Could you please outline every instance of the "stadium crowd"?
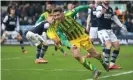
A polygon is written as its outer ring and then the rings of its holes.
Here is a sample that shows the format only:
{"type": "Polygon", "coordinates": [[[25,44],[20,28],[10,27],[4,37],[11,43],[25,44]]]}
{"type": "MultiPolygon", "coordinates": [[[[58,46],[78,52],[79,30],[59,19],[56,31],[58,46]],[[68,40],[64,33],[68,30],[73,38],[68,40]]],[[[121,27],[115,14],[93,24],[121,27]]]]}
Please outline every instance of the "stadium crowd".
{"type": "MultiPolygon", "coordinates": [[[[2,6],[3,7],[3,6],[7,6],[6,8],[1,8],[3,9],[1,11],[1,20],[2,18],[1,22],[2,21],[7,13],[7,10],[6,10],[8,6],[10,6],[11,5],[15,5],[16,7],[16,15],[20,16],[19,17],[20,23],[20,25],[34,25],[36,21],[39,17],[41,14],[42,13],[46,10],[45,7],[47,6],[43,5],[47,3],[42,1],[35,2],[33,1],[34,2],[26,1],[28,2],[16,1],[10,1],[12,2],[7,2],[2,4],[2,6]]],[[[120,12],[120,11],[117,6],[116,9],[114,11],[121,21],[121,23],[122,21],[124,25],[125,24],[127,29],[129,33],[129,35],[133,35],[133,7],[132,2],[126,1],[125,0],[127,7],[126,5],[127,10],[124,12],[120,12]]],[[[77,17],[78,17],[78,21],[80,21],[83,26],[86,26],[86,20],[87,16],[86,12],[83,11],[79,13],[77,17]]],[[[119,27],[115,27],[118,26],[114,24],[113,29],[115,34],[117,35],[121,35],[122,33],[122,32],[119,27]]],[[[63,2],[59,1],[61,2],[56,3],[58,2],[55,2],[56,6],[62,6],[64,9],[65,10],[67,2],[68,1],[61,1],[63,2]]],[[[82,4],[88,4],[88,2],[86,3],[87,2],[82,2],[82,1],[77,5],[82,4]]]]}

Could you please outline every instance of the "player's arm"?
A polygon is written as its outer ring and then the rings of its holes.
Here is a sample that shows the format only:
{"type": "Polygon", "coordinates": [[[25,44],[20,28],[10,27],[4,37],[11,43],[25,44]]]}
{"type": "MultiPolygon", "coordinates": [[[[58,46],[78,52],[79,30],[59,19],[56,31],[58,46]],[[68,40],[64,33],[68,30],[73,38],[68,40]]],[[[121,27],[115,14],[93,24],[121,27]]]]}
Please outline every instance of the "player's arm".
{"type": "Polygon", "coordinates": [[[6,16],[5,17],[2,23],[2,30],[5,30],[6,24],[8,20],[8,15],[6,16]]]}
{"type": "Polygon", "coordinates": [[[85,28],[88,33],[89,31],[90,25],[89,27],[90,23],[91,15],[91,9],[89,9],[88,12],[87,23],[86,28],[85,28]]]}
{"type": "Polygon", "coordinates": [[[73,9],[72,10],[71,16],[73,16],[73,17],[79,12],[83,10],[89,10],[87,9],[91,7],[88,5],[82,5],[80,6],[79,6],[73,9]]]}
{"type": "Polygon", "coordinates": [[[105,12],[105,10],[101,7],[103,6],[98,6],[96,9],[96,17],[99,18],[103,15],[102,14],[106,13],[105,12]]]}
{"type": "Polygon", "coordinates": [[[120,27],[126,32],[128,32],[126,28],[120,21],[116,15],[113,15],[111,19],[120,27]]]}
{"type": "Polygon", "coordinates": [[[45,20],[45,16],[42,14],[36,22],[35,24],[37,24],[44,20],[45,20]]]}
{"type": "Polygon", "coordinates": [[[17,31],[20,31],[20,28],[19,17],[17,17],[16,28],[17,31]]]}

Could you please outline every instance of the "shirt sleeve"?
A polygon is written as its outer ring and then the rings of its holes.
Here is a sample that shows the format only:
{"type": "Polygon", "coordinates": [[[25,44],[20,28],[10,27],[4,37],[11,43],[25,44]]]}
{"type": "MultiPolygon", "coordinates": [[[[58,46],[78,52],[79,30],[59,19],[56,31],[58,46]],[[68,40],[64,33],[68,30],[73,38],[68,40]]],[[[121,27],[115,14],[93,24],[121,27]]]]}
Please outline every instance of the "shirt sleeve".
{"type": "Polygon", "coordinates": [[[102,16],[102,11],[101,13],[102,9],[102,6],[97,6],[96,9],[96,17],[99,18],[102,16]]]}
{"type": "Polygon", "coordinates": [[[82,5],[80,6],[79,6],[73,9],[72,10],[71,16],[73,17],[79,12],[83,10],[88,10],[89,6],[90,5],[82,5]]]}
{"type": "Polygon", "coordinates": [[[45,23],[44,25],[44,29],[48,29],[50,25],[49,23],[45,23]]]}
{"type": "Polygon", "coordinates": [[[8,20],[8,15],[6,15],[3,21],[3,22],[5,25],[8,20]]]}
{"type": "Polygon", "coordinates": [[[19,17],[17,17],[16,28],[17,31],[21,30],[20,29],[19,17]]]}
{"type": "Polygon", "coordinates": [[[45,16],[42,14],[36,22],[35,24],[37,24],[44,20],[45,20],[45,16]]]}
{"type": "Polygon", "coordinates": [[[91,14],[91,9],[88,9],[88,14],[91,14]]]}
{"type": "Polygon", "coordinates": [[[8,21],[8,15],[6,16],[5,17],[2,23],[2,30],[5,30],[7,21],[8,21]]]}

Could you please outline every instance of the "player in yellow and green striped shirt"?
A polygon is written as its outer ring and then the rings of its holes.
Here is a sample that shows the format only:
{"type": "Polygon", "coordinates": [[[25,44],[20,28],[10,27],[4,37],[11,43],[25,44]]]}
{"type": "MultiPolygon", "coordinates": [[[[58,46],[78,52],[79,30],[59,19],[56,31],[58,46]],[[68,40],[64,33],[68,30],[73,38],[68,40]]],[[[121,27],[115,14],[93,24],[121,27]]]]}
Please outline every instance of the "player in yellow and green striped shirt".
{"type": "MultiPolygon", "coordinates": [[[[93,57],[99,60],[105,69],[106,70],[108,71],[109,70],[107,65],[106,64],[103,60],[100,54],[97,52],[96,51],[93,47],[93,45],[91,43],[90,39],[86,33],[84,31],[83,27],[74,19],[73,18],[76,14],[78,12],[82,10],[88,10],[89,6],[87,5],[83,6],[79,6],[75,8],[71,11],[69,11],[64,14],[62,8],[60,7],[56,7],[58,8],[53,9],[53,12],[55,16],[55,20],[57,21],[56,26],[56,27],[62,31],[63,34],[64,32],[67,38],[70,42],[72,45],[71,49],[72,55],[72,56],[80,62],[83,66],[92,71],[93,71],[94,75],[93,76],[94,79],[97,79],[101,73],[101,72],[97,70],[95,66],[94,66],[89,62],[87,62],[85,58],[83,58],[80,54],[80,47],[82,47],[90,53],[92,57],[93,57]]],[[[49,29],[51,28],[53,27],[49,27],[49,29]]]]}

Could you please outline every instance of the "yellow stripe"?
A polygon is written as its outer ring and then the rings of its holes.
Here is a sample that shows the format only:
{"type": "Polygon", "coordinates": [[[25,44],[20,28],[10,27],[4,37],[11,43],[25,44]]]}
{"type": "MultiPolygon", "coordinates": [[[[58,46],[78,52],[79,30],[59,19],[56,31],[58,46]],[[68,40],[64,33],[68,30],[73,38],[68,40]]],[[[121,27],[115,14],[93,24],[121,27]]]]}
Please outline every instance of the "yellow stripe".
{"type": "Polygon", "coordinates": [[[92,71],[92,66],[93,65],[89,64],[91,69],[92,71]]]}

